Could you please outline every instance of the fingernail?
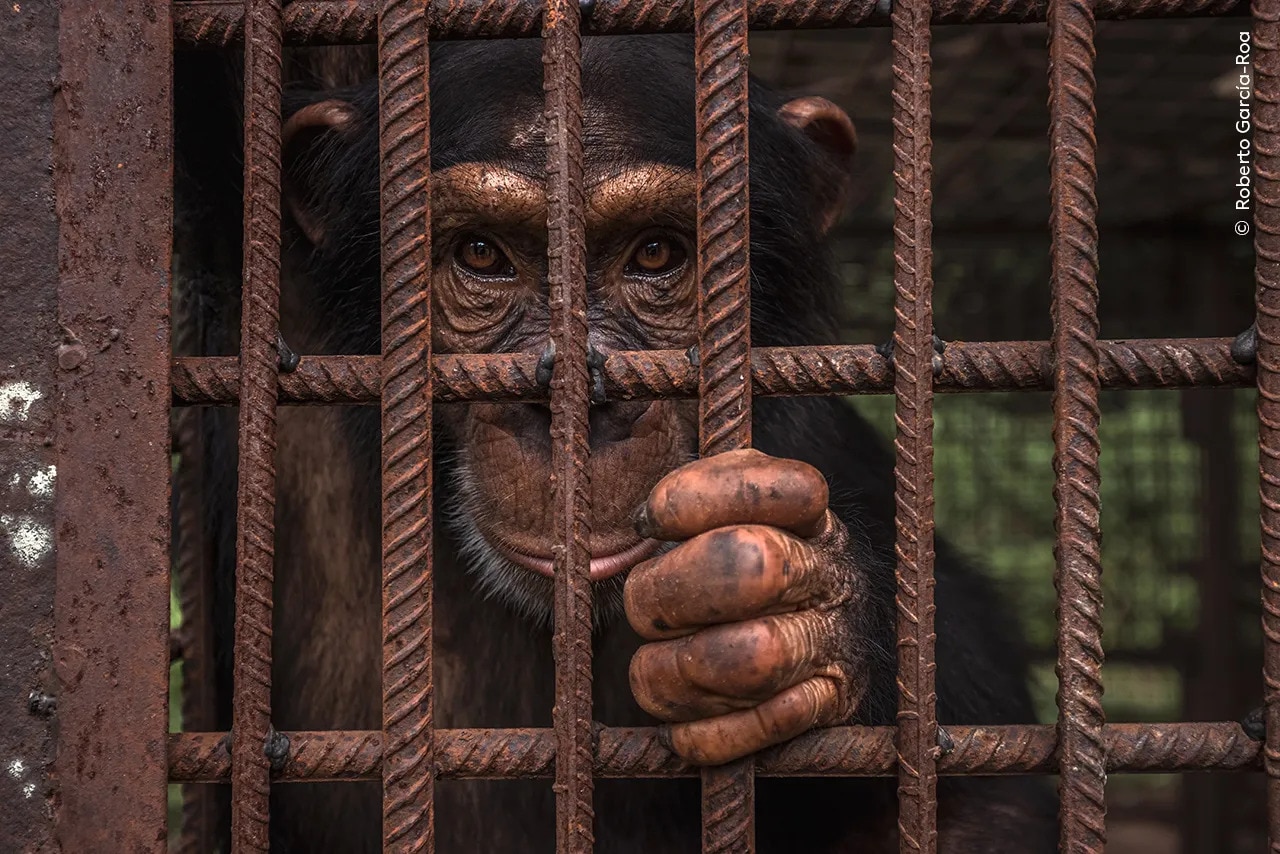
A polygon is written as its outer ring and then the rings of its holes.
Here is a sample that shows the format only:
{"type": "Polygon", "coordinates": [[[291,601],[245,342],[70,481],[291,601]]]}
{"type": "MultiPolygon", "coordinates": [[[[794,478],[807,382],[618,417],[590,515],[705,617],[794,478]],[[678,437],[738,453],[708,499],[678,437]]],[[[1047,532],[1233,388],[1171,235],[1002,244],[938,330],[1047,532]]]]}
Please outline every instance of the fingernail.
{"type": "Polygon", "coordinates": [[[670,726],[666,725],[660,725],[657,729],[656,738],[660,745],[670,752],[675,752],[672,740],[670,726]]]}
{"type": "Polygon", "coordinates": [[[655,527],[649,513],[647,501],[639,506],[633,515],[633,520],[634,528],[638,535],[644,538],[653,538],[655,531],[655,527]]]}

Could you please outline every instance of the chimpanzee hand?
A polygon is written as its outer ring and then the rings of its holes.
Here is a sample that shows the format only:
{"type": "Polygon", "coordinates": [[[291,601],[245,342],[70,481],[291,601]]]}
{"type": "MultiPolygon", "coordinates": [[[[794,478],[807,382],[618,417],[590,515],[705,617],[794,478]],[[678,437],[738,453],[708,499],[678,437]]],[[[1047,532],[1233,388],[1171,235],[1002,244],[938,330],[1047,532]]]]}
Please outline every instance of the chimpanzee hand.
{"type": "Polygon", "coordinates": [[[625,608],[630,624],[645,641],[631,662],[629,683],[641,708],[671,725],[668,731],[672,750],[688,761],[703,765],[722,764],[816,728],[847,720],[867,687],[865,671],[855,658],[854,611],[862,598],[860,578],[851,562],[847,529],[828,508],[825,477],[809,465],[745,449],[698,460],[665,476],[652,491],[636,525],[643,535],[664,540],[688,540],[672,550],[633,569],[625,585],[625,608]]]}

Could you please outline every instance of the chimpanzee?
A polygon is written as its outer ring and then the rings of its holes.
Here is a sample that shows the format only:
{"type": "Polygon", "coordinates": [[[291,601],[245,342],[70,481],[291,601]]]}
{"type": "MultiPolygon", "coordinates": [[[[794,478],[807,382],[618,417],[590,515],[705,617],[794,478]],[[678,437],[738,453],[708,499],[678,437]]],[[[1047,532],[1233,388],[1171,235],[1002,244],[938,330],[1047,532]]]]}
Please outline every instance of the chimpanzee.
{"type": "MultiPolygon", "coordinates": [[[[896,706],[893,461],[872,428],[843,400],[775,397],[754,403],[754,449],[697,460],[696,402],[601,402],[590,408],[591,566],[595,597],[595,718],[610,727],[667,724],[672,749],[693,762],[713,765],[829,724],[892,724],[896,706]]],[[[549,409],[539,403],[469,403],[436,406],[435,723],[439,728],[549,726],[553,700],[549,409]]],[[[540,43],[528,40],[439,44],[431,48],[432,276],[436,352],[546,352],[547,344],[545,144],[540,43]]],[[[686,36],[586,37],[582,66],[590,345],[597,351],[688,348],[696,342],[693,42],[686,36]]],[[[379,427],[377,409],[288,407],[279,416],[273,723],[280,730],[378,729],[380,722],[379,427]]],[[[282,312],[285,339],[302,354],[379,352],[378,89],[374,82],[333,91],[286,91],[285,198],[290,220],[282,312]]],[[[834,343],[840,293],[823,245],[845,202],[855,144],[854,125],[840,108],[817,96],[787,100],[753,79],[750,90],[752,342],[760,346],[834,343]]],[[[938,716],[943,724],[1034,722],[1022,639],[994,590],[941,539],[936,562],[938,716]]],[[[898,848],[894,781],[834,779],[760,780],[756,831],[761,851],[890,851],[898,848]]],[[[552,789],[546,781],[439,781],[436,792],[437,845],[440,852],[550,851],[555,837],[552,789]]],[[[1056,823],[1050,791],[1032,779],[944,780],[940,784],[940,851],[1029,852],[1054,850],[1056,823]]],[[[601,852],[695,852],[699,846],[698,782],[597,780],[595,833],[601,852]]],[[[356,852],[378,848],[380,793],[375,783],[273,786],[274,850],[356,852]]],[[[229,726],[229,624],[234,508],[233,424],[225,413],[211,431],[214,542],[220,571],[221,727],[229,726]]],[[[228,241],[234,212],[216,234],[205,228],[224,181],[190,179],[202,166],[189,158],[183,186],[206,217],[192,216],[185,240],[228,241]]]]}

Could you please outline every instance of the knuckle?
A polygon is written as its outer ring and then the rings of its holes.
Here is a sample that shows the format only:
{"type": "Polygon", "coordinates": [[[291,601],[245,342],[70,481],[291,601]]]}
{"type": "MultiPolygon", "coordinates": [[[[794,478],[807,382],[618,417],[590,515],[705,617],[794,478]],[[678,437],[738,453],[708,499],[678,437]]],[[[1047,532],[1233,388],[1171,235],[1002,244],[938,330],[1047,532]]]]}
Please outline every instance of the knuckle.
{"type": "Polygon", "coordinates": [[[811,591],[815,607],[844,608],[862,600],[865,578],[849,557],[846,547],[840,545],[820,543],[809,548],[805,555],[813,569],[811,591]]]}
{"type": "Polygon", "coordinates": [[[839,708],[840,688],[836,680],[825,678],[814,678],[801,685],[805,695],[803,703],[805,714],[803,724],[805,730],[826,724],[833,719],[839,708]]]}
{"type": "Polygon", "coordinates": [[[851,538],[847,528],[844,523],[834,511],[828,508],[825,512],[821,526],[818,531],[810,540],[814,547],[830,554],[846,554],[851,544],[851,538]]]}
{"type": "Polygon", "coordinates": [[[850,719],[861,702],[863,694],[863,682],[850,662],[837,662],[831,666],[823,669],[812,682],[821,683],[814,686],[814,690],[821,692],[815,696],[815,700],[821,700],[820,708],[825,708],[824,723],[831,723],[850,719]]]}

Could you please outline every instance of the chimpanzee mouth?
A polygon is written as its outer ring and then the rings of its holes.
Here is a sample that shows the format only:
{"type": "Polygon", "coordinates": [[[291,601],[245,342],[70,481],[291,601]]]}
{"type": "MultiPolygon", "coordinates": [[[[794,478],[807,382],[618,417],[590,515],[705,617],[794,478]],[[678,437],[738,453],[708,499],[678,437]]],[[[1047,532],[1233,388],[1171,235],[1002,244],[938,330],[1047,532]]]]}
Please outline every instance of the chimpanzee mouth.
{"type": "MultiPolygon", "coordinates": [[[[630,568],[653,555],[663,545],[659,540],[643,539],[619,552],[603,556],[592,555],[589,566],[589,574],[591,582],[599,582],[614,576],[630,568]]],[[[502,543],[491,540],[490,543],[496,552],[515,564],[549,578],[554,576],[552,558],[528,554],[516,550],[502,543]]]]}

